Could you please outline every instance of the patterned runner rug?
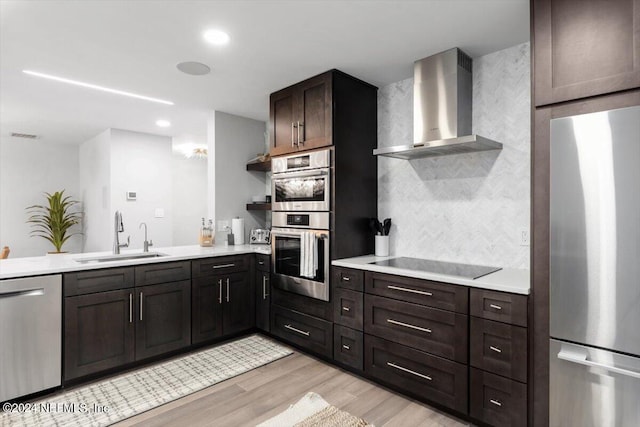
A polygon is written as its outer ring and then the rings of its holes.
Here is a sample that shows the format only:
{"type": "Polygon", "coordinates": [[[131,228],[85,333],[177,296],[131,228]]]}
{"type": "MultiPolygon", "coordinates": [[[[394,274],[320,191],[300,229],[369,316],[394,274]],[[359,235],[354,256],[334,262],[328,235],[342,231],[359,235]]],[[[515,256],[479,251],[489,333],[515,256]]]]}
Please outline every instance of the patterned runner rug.
{"type": "Polygon", "coordinates": [[[106,426],[146,411],[292,354],[292,351],[256,334],[248,337],[153,366],[124,374],[40,400],[28,403],[18,411],[0,413],[0,426],[106,426]]]}
{"type": "Polygon", "coordinates": [[[297,402],[281,413],[270,419],[258,425],[257,427],[375,427],[364,420],[349,413],[341,410],[331,405],[318,394],[310,391],[297,402]]]}

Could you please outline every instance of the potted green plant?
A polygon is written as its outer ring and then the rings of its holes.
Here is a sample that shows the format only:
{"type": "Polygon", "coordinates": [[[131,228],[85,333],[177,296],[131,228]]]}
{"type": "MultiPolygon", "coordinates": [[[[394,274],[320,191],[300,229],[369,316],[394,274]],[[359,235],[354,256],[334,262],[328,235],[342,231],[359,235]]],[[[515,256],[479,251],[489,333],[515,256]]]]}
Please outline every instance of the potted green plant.
{"type": "Polygon", "coordinates": [[[73,207],[80,203],[69,196],[64,196],[64,190],[52,194],[44,192],[49,206],[35,205],[26,208],[29,215],[27,222],[34,228],[29,235],[42,237],[52,243],[56,250],[49,253],[63,253],[62,248],[65,242],[74,235],[82,233],[78,232],[70,232],[70,229],[81,222],[82,216],[82,212],[73,210],[73,207]]]}

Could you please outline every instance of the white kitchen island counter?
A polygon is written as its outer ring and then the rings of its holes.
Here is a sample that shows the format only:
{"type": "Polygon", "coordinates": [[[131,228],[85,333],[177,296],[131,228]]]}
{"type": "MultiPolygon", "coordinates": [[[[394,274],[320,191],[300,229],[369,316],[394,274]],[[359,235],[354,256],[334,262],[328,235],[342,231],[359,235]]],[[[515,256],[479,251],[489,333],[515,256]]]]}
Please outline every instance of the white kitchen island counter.
{"type": "MultiPolygon", "coordinates": [[[[269,245],[215,245],[211,247],[201,247],[197,245],[154,248],[149,252],[158,252],[166,255],[161,257],[97,262],[78,262],[77,260],[113,255],[111,252],[60,254],[37,257],[30,257],[0,260],[0,280],[4,279],[36,276],[69,272],[158,263],[203,258],[254,253],[269,255],[271,250],[269,245]]],[[[140,254],[143,250],[122,250],[120,254],[140,254]]]]}
{"type": "Polygon", "coordinates": [[[470,279],[464,277],[440,274],[422,271],[372,264],[370,263],[396,258],[395,256],[379,257],[369,255],[357,257],[341,259],[332,261],[332,265],[336,266],[388,274],[435,281],[440,282],[498,291],[527,295],[530,293],[530,272],[526,269],[520,269],[506,268],[476,279],[470,279]]]}

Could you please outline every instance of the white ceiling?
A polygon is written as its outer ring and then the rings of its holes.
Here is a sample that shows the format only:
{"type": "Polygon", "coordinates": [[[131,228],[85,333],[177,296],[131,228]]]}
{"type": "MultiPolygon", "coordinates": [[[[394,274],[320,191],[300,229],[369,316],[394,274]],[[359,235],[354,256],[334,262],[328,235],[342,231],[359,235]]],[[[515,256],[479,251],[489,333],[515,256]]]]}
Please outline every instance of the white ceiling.
{"type": "Polygon", "coordinates": [[[457,46],[475,58],[529,40],[529,0],[353,1],[177,1],[55,0],[1,1],[0,12],[0,132],[3,139],[11,132],[34,133],[44,140],[57,143],[79,143],[110,127],[201,140],[205,139],[207,111],[217,110],[261,120],[268,120],[268,96],[272,92],[332,68],[337,68],[378,86],[382,86],[412,76],[412,61],[457,46]],[[23,68],[173,101],[176,105],[168,106],[67,85],[22,74],[23,68]],[[222,48],[210,45],[202,40],[202,31],[212,27],[222,28],[230,34],[231,42],[222,48]],[[174,65],[184,61],[199,61],[211,66],[212,72],[205,76],[189,76],[178,71],[174,65]],[[174,125],[166,130],[155,127],[155,121],[160,118],[169,119],[174,125]]]}

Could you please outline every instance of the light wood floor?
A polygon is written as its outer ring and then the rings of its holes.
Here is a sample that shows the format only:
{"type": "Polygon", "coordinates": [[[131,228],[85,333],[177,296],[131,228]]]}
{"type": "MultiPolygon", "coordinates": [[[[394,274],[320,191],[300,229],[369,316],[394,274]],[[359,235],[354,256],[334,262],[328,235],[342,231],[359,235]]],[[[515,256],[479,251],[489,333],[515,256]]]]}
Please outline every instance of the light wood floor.
{"type": "Polygon", "coordinates": [[[429,427],[469,426],[470,424],[430,408],[423,404],[403,397],[333,366],[296,351],[294,354],[274,362],[118,423],[118,427],[133,426],[253,426],[282,412],[310,391],[318,393],[329,403],[354,415],[361,417],[375,426],[429,427]]]}

